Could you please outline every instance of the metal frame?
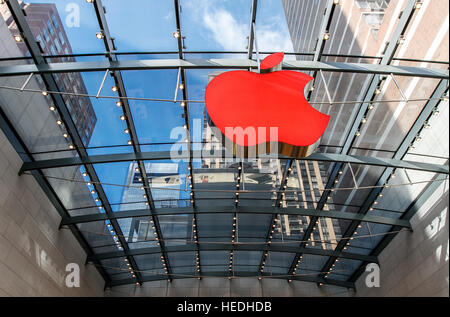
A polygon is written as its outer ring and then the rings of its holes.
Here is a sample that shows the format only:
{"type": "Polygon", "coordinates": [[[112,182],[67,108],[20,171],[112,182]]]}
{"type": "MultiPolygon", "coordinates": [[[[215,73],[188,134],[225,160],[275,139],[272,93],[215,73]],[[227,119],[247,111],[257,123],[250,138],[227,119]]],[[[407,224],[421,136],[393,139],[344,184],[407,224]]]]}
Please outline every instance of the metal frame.
{"type": "MultiPolygon", "coordinates": [[[[252,60],[237,59],[159,59],[157,60],[131,60],[109,61],[54,63],[46,64],[6,66],[0,67],[0,77],[28,75],[31,73],[36,74],[54,73],[75,72],[114,71],[137,70],[168,69],[249,69],[258,69],[257,62],[252,60]]],[[[298,61],[291,60],[283,62],[283,70],[311,71],[336,72],[386,75],[407,76],[444,79],[449,78],[449,71],[441,69],[373,64],[357,63],[345,63],[310,61],[298,61]]]]}
{"type": "MultiPolygon", "coordinates": [[[[263,207],[250,207],[216,206],[208,207],[197,207],[157,208],[152,211],[157,216],[165,215],[194,214],[220,214],[224,213],[247,214],[259,214],[313,216],[326,217],[334,219],[353,220],[396,226],[404,228],[411,228],[409,221],[387,217],[372,215],[363,215],[349,212],[327,211],[312,209],[305,209],[289,207],[287,208],[263,207]]],[[[111,216],[102,213],[96,214],[77,216],[66,218],[61,221],[61,226],[112,219],[116,219],[140,217],[149,217],[148,209],[138,209],[116,212],[111,216]]]]}
{"type": "MultiPolygon", "coordinates": [[[[415,0],[409,0],[399,20],[396,30],[382,57],[371,57],[381,60],[378,64],[320,62],[321,56],[332,56],[323,52],[325,41],[322,36],[330,27],[336,3],[329,0],[314,54],[295,53],[294,55],[313,55],[313,61],[287,61],[283,63],[283,69],[319,72],[347,72],[374,75],[340,154],[316,153],[304,159],[336,163],[325,188],[331,188],[343,163],[360,164],[385,167],[385,171],[378,181],[379,188],[374,188],[357,214],[322,210],[330,191],[325,190],[316,209],[279,208],[282,190],[292,159],[288,159],[276,200],[275,207],[260,208],[240,207],[237,202],[235,207],[213,206],[214,210],[196,207],[194,194],[192,197],[192,208],[155,208],[150,189],[150,183],[145,170],[144,161],[170,159],[170,152],[141,152],[121,73],[126,70],[179,69],[181,81],[185,86],[183,90],[184,116],[188,132],[189,160],[189,174],[194,180],[192,159],[202,157],[193,150],[190,138],[188,99],[186,84],[186,69],[258,69],[257,61],[252,60],[255,35],[254,29],[257,13],[257,0],[252,2],[248,51],[230,53],[246,53],[249,59],[213,59],[185,60],[178,0],[173,0],[178,34],[178,52],[148,52],[152,54],[177,53],[179,59],[119,61],[116,55],[132,53],[118,53],[110,34],[101,0],[94,0],[93,4],[105,44],[107,61],[63,63],[47,63],[45,59],[51,56],[42,56],[17,0],[7,0],[7,4],[35,64],[0,67],[0,76],[12,76],[40,74],[48,91],[59,91],[52,74],[67,72],[84,72],[101,71],[110,72],[117,86],[135,153],[89,156],[60,94],[50,94],[80,157],[40,161],[35,162],[2,111],[0,124],[11,142],[25,160],[20,172],[30,171],[54,205],[62,217],[61,225],[69,227],[88,255],[88,260],[94,262],[108,286],[165,279],[156,277],[142,277],[133,255],[162,253],[169,278],[181,278],[171,273],[167,252],[199,251],[204,250],[253,250],[297,253],[288,273],[292,275],[292,269],[299,256],[304,253],[330,257],[322,271],[327,271],[337,257],[357,259],[365,263],[376,262],[376,257],[395,235],[391,234],[385,237],[369,256],[342,252],[344,244],[342,239],[334,251],[310,248],[301,243],[299,247],[278,247],[270,244],[270,236],[277,214],[307,215],[313,219],[303,237],[304,242],[311,234],[317,218],[322,217],[351,220],[351,224],[343,236],[348,239],[361,221],[393,225],[390,234],[401,228],[411,228],[409,220],[421,203],[439,183],[431,183],[421,196],[407,210],[399,220],[366,214],[369,207],[388,179],[393,169],[402,168],[433,172],[449,175],[448,165],[427,164],[402,160],[411,142],[444,92],[448,90],[449,70],[389,65],[394,58],[399,38],[404,35],[415,10],[415,0]],[[361,120],[374,96],[374,91],[379,87],[381,76],[408,76],[443,79],[392,159],[384,159],[348,155],[361,120]],[[180,214],[194,214],[194,225],[198,214],[209,213],[233,213],[272,214],[272,219],[265,244],[249,246],[236,243],[225,244],[204,244],[196,242],[191,246],[165,247],[157,215],[180,214]],[[137,161],[142,177],[149,209],[135,210],[123,212],[113,212],[92,164],[123,161],[137,161]],[[41,169],[84,165],[98,194],[106,213],[74,217],[70,216],[43,174],[41,169]],[[127,256],[138,278],[113,281],[101,265],[100,259],[108,254],[95,255],[75,224],[109,219],[125,250],[113,253],[114,257],[127,256]],[[116,220],[124,217],[152,217],[161,247],[148,249],[130,249],[116,220]]],[[[362,265],[347,281],[334,280],[323,273],[313,277],[289,276],[289,280],[299,280],[317,283],[325,283],[352,288],[363,267],[362,265]]],[[[267,273],[232,272],[234,276],[248,276],[258,274],[262,277],[268,277],[267,273]]],[[[213,272],[199,275],[229,277],[229,272],[213,272]]],[[[194,182],[191,193],[195,194],[194,182]]],[[[265,263],[262,257],[261,266],[265,263]]]]}
{"type": "MultiPolygon", "coordinates": [[[[393,158],[399,159],[403,158],[407,153],[410,146],[417,136],[419,131],[421,130],[433,112],[439,102],[435,100],[430,100],[425,106],[401,144],[393,158]]],[[[361,208],[359,209],[358,214],[366,214],[383,189],[383,187],[373,189],[367,197],[361,208]]],[[[334,249],[339,251],[345,248],[347,241],[345,238],[350,238],[354,233],[361,221],[353,221],[348,227],[346,231],[342,236],[344,240],[339,241],[338,246],[334,249]]],[[[386,168],[385,170],[378,180],[377,185],[385,185],[392,175],[394,168],[386,168]]],[[[442,96],[448,89],[448,85],[443,79],[433,93],[433,96],[442,96]]],[[[323,267],[322,272],[329,271],[336,259],[335,257],[330,257],[323,267]]],[[[327,274],[322,273],[322,277],[327,274]]]]}
{"type": "MultiPolygon", "coordinates": [[[[204,251],[226,251],[230,250],[239,251],[258,251],[275,252],[296,253],[300,252],[308,254],[331,257],[331,256],[378,263],[377,257],[369,255],[364,255],[353,253],[339,251],[327,250],[316,248],[292,247],[280,245],[268,245],[263,242],[257,244],[250,244],[250,245],[235,243],[208,243],[190,244],[178,246],[167,246],[168,252],[181,252],[204,251]]],[[[98,254],[93,254],[87,257],[87,261],[103,260],[112,258],[116,258],[128,256],[132,256],[153,254],[157,254],[159,248],[142,248],[138,249],[133,249],[125,251],[120,251],[98,254]]],[[[254,275],[257,272],[253,272],[254,275]]]]}
{"type": "MultiPolygon", "coordinates": [[[[290,282],[292,280],[315,283],[316,284],[320,284],[318,283],[333,285],[355,290],[355,284],[345,281],[330,279],[323,279],[311,276],[295,276],[290,278],[290,282]]],[[[204,277],[217,277],[230,278],[227,272],[221,271],[219,272],[206,272],[201,275],[204,277]]],[[[133,280],[128,279],[113,281],[107,284],[107,287],[111,287],[129,284],[133,284],[133,280]]],[[[165,280],[167,279],[164,277],[153,276],[155,277],[144,277],[142,282],[150,282],[155,281],[165,280]]],[[[234,277],[255,277],[255,274],[248,272],[234,272],[234,277]]],[[[184,279],[188,276],[192,275],[192,272],[187,272],[186,274],[180,273],[172,275],[172,279],[184,279]]],[[[265,273],[261,276],[266,279],[272,278],[281,279],[285,279],[284,275],[277,276],[273,276],[269,273],[265,273]]],[[[196,276],[192,276],[192,278],[196,278],[196,276]]]]}
{"type": "MultiPolygon", "coordinates": [[[[137,154],[141,153],[137,134],[132,114],[128,100],[126,91],[122,76],[120,71],[113,71],[111,74],[114,79],[115,84],[118,90],[117,92],[121,99],[123,112],[125,116],[127,126],[131,140],[134,153],[137,154]]],[[[155,228],[156,235],[160,241],[161,253],[169,273],[170,273],[170,266],[168,261],[168,257],[164,249],[164,243],[162,240],[162,235],[158,218],[153,215],[154,205],[149,180],[147,176],[145,165],[143,161],[138,161],[138,169],[139,169],[144,187],[147,203],[150,209],[149,213],[152,217],[155,228]]],[[[101,0],[94,0],[93,5],[94,6],[98,22],[102,33],[108,59],[111,62],[118,62],[117,56],[113,52],[116,50],[108,27],[104,9],[101,0]]]]}
{"type": "MultiPolygon", "coordinates": [[[[27,171],[56,168],[79,165],[109,163],[131,161],[137,161],[168,160],[172,159],[170,151],[157,151],[153,152],[140,152],[121,154],[117,154],[95,155],[69,158],[53,159],[30,162],[24,162],[19,173],[21,174],[27,171]]],[[[445,174],[449,174],[449,165],[444,165],[434,164],[394,159],[360,156],[343,154],[323,153],[314,153],[301,160],[310,161],[335,162],[339,164],[347,163],[396,168],[408,169],[433,172],[445,174]]],[[[191,151],[192,155],[186,156],[176,156],[180,159],[189,159],[191,163],[192,158],[220,158],[225,157],[224,153],[220,152],[214,155],[202,153],[199,151],[191,151]]],[[[326,188],[332,188],[330,183],[326,188]]]]}
{"type": "MultiPolygon", "coordinates": [[[[361,122],[368,110],[370,102],[373,101],[376,96],[375,91],[380,86],[380,74],[374,72],[374,75],[365,94],[364,103],[362,103],[350,129],[340,153],[344,155],[348,155],[356,137],[356,133],[361,125],[361,122]]],[[[387,47],[378,67],[382,68],[391,66],[388,65],[394,56],[398,45],[398,40],[406,31],[407,27],[412,15],[414,14],[416,0],[409,0],[399,20],[393,35],[387,47]]],[[[334,182],[339,178],[339,172],[343,166],[343,162],[336,162],[331,172],[326,185],[326,190],[322,194],[316,207],[321,210],[323,209],[328,197],[331,193],[331,188],[334,188],[334,182]]],[[[305,240],[312,235],[315,226],[318,219],[318,217],[313,217],[301,240],[305,240]]],[[[294,272],[295,265],[302,254],[297,254],[291,265],[290,274],[294,272]]]]}
{"type": "MultiPolygon", "coordinates": [[[[26,20],[23,12],[17,0],[9,0],[7,4],[16,24],[22,35],[30,53],[37,65],[44,65],[46,62],[41,53],[36,41],[26,20]]],[[[69,111],[61,95],[51,95],[52,98],[70,137],[74,144],[76,151],[80,157],[89,157],[82,140],[72,119],[69,111]]],[[[86,164],[85,167],[88,173],[96,191],[98,197],[101,202],[106,214],[112,215],[113,212],[105,193],[100,183],[95,170],[91,164],[86,164]]],[[[124,250],[128,250],[128,245],[124,237],[121,229],[117,221],[113,219],[111,224],[124,250]]],[[[52,74],[42,74],[42,79],[48,90],[59,91],[57,84],[52,74]]],[[[139,273],[135,262],[132,258],[128,259],[138,281],[141,282],[139,273]]]]}

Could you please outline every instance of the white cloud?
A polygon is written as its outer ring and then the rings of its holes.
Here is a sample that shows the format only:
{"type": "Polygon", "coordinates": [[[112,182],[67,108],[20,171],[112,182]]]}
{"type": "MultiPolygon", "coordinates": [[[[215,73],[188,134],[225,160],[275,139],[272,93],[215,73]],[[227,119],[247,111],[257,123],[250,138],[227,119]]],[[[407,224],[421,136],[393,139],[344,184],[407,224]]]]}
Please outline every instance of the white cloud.
{"type": "Polygon", "coordinates": [[[243,24],[239,24],[229,12],[223,9],[215,9],[217,10],[206,9],[203,16],[203,21],[205,25],[212,33],[214,40],[226,50],[244,50],[247,44],[246,38],[249,33],[249,27],[243,24]]]}
{"type": "MultiPolygon", "coordinates": [[[[203,21],[206,27],[212,34],[213,39],[226,50],[245,50],[247,43],[247,37],[249,34],[249,24],[242,24],[238,23],[231,13],[224,9],[216,9],[207,6],[204,10],[203,15],[203,21]]],[[[264,25],[257,25],[256,33],[259,51],[276,51],[293,52],[293,47],[287,27],[283,17],[279,16],[273,17],[265,21],[264,25]]]]}

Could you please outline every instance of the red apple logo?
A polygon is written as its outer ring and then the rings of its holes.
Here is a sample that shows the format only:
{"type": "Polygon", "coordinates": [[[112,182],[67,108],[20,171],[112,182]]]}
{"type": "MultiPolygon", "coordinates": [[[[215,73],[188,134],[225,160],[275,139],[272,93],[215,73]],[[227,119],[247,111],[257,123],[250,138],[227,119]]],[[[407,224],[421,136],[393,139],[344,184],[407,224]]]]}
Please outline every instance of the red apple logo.
{"type": "Polygon", "coordinates": [[[284,57],[284,53],[275,53],[265,58],[260,65],[261,73],[237,70],[223,73],[211,80],[206,89],[205,96],[206,109],[213,123],[222,133],[228,139],[240,147],[254,147],[263,143],[278,142],[278,153],[298,157],[304,157],[310,154],[309,147],[319,140],[327,127],[330,117],[314,109],[307,101],[304,95],[304,87],[313,77],[296,71],[281,71],[281,63],[284,57]],[[256,137],[239,137],[236,132],[237,127],[245,131],[250,127],[256,132],[256,137]],[[270,128],[278,128],[278,133],[274,135],[270,132],[270,128]]]}

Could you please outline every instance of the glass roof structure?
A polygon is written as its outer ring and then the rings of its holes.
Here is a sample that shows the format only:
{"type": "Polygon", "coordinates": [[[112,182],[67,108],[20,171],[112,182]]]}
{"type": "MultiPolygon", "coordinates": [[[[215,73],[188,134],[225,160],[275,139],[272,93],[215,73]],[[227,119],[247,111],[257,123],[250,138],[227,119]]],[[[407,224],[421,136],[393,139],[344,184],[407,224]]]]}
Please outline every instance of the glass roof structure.
{"type": "Polygon", "coordinates": [[[21,177],[35,177],[61,217],[61,230],[70,230],[87,253],[87,262],[96,266],[108,286],[210,276],[230,278],[249,277],[297,280],[352,288],[367,264],[373,262],[399,231],[411,229],[410,217],[448,175],[448,1],[340,1],[176,0],[172,1],[54,0],[2,0],[0,23],[0,124],[25,163],[20,168],[21,177]],[[258,71],[260,61],[269,54],[284,51],[283,69],[305,72],[314,78],[304,92],[312,107],[330,116],[330,122],[313,155],[299,159],[290,156],[245,158],[233,157],[216,136],[204,104],[205,89],[211,79],[223,72],[236,69],[258,71]],[[426,33],[426,16],[433,16],[436,22],[426,33]]]}

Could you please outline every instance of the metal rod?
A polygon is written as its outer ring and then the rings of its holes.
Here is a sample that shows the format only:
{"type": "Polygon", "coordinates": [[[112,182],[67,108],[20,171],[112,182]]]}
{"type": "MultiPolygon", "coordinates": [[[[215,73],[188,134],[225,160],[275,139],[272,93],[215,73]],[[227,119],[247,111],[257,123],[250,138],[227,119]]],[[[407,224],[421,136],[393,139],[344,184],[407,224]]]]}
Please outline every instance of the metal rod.
{"type": "Polygon", "coordinates": [[[320,74],[323,81],[323,82],[327,96],[330,106],[333,104],[329,90],[322,70],[320,70],[320,74]]]}
{"type": "Polygon", "coordinates": [[[29,75],[24,83],[20,89],[20,91],[24,91],[25,88],[33,76],[35,74],[31,73],[29,74],[31,75],[29,75]]]}
{"type": "MultiPolygon", "coordinates": [[[[173,103],[175,101],[172,99],[150,98],[142,97],[108,96],[100,96],[97,98],[126,100],[147,101],[169,102],[173,103]]],[[[47,91],[48,94],[63,95],[83,97],[96,98],[96,95],[85,94],[69,92],[51,91],[47,91]]],[[[332,105],[350,105],[367,103],[367,101],[349,100],[344,101],[334,101],[332,105]]],[[[374,100],[369,102],[373,104],[395,103],[402,102],[406,101],[402,99],[392,99],[388,100],[374,100]]],[[[436,100],[440,100],[443,98],[439,97],[440,98],[419,98],[409,99],[405,102],[415,102],[436,100]]],[[[0,85],[0,89],[15,90],[20,92],[21,88],[8,86],[4,86],[0,85]]],[[[183,100],[187,103],[204,103],[204,100],[183,100]]],[[[24,89],[23,91],[27,92],[42,93],[42,90],[32,89],[24,89]]],[[[309,102],[309,104],[314,105],[326,105],[330,102],[309,102]]]]}
{"type": "Polygon", "coordinates": [[[395,84],[399,91],[404,101],[407,102],[408,100],[406,96],[401,88],[394,75],[391,73],[390,75],[395,84]]]}
{"type": "Polygon", "coordinates": [[[97,93],[96,98],[99,98],[101,92],[104,86],[107,76],[109,72],[109,70],[110,69],[106,70],[102,81],[100,85],[99,89],[97,93]]]}
{"type": "Polygon", "coordinates": [[[403,170],[406,176],[408,181],[409,181],[410,185],[413,185],[413,183],[408,174],[406,169],[404,167],[403,170]]]}
{"type": "Polygon", "coordinates": [[[178,90],[180,81],[181,71],[181,66],[178,70],[177,82],[174,95],[174,98],[173,102],[175,103],[177,100],[178,90]]]}
{"type": "Polygon", "coordinates": [[[253,24],[253,29],[254,39],[256,54],[258,70],[258,73],[260,73],[260,63],[259,50],[257,40],[256,31],[256,27],[254,21],[253,24]]]}
{"type": "Polygon", "coordinates": [[[354,172],[350,163],[348,165],[351,172],[355,187],[355,189],[358,189],[358,186],[354,172]]]}

